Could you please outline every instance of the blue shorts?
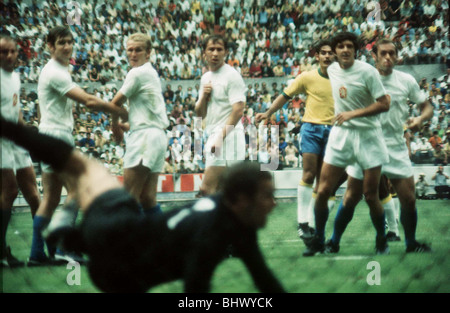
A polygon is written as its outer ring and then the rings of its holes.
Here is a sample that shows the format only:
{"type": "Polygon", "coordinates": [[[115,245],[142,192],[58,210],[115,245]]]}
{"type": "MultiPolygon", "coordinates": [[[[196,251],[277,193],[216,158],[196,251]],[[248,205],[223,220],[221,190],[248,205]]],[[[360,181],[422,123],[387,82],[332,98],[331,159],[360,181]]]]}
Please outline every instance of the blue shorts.
{"type": "Polygon", "coordinates": [[[328,139],[332,126],[330,125],[326,125],[307,123],[303,123],[300,131],[301,139],[300,147],[301,149],[301,153],[309,153],[316,154],[322,157],[324,156],[328,139]]]}

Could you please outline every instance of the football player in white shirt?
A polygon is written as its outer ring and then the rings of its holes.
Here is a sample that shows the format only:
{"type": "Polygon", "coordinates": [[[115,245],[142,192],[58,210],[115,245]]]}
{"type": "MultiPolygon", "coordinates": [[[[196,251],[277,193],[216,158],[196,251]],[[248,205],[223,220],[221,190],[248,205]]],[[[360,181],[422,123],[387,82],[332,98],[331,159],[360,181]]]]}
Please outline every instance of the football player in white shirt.
{"type": "Polygon", "coordinates": [[[151,40],[149,36],[141,33],[135,33],[128,38],[126,51],[129,63],[132,68],[127,75],[123,85],[112,100],[113,104],[120,108],[128,99],[128,125],[120,123],[117,117],[113,118],[113,131],[117,139],[121,141],[123,137],[123,127],[129,127],[130,131],[126,141],[126,152],[124,156],[124,183],[126,190],[130,192],[140,204],[145,213],[149,214],[162,212],[157,202],[157,186],[159,175],[163,170],[168,142],[165,130],[169,125],[160,79],[156,71],[149,62],[151,50],[151,40]]]}
{"type": "MultiPolygon", "coordinates": [[[[404,136],[404,125],[407,124],[409,129],[414,132],[419,131],[424,121],[429,120],[433,115],[433,109],[425,94],[420,89],[415,79],[409,74],[394,69],[398,56],[398,52],[392,40],[383,37],[373,46],[372,55],[384,86],[391,98],[391,105],[389,111],[381,114],[380,117],[383,133],[389,153],[389,161],[383,164],[382,173],[389,178],[398,196],[401,205],[400,220],[404,228],[406,252],[427,252],[431,250],[427,244],[417,242],[415,237],[417,222],[417,217],[414,176],[408,150],[404,136]],[[421,115],[408,119],[408,99],[417,104],[421,109],[421,115]]],[[[347,225],[350,221],[356,206],[361,199],[363,174],[361,168],[356,164],[347,169],[349,176],[348,183],[355,188],[345,194],[343,204],[337,212],[335,226],[332,238],[327,243],[327,251],[332,252],[338,252],[340,239],[347,225]]],[[[386,216],[390,230],[396,227],[395,215],[392,206],[394,201],[390,200],[385,206],[386,216]]],[[[380,186],[380,196],[383,189],[387,190],[387,186],[380,186]]],[[[389,193],[385,191],[385,196],[389,193]]]]}
{"type": "Polygon", "coordinates": [[[325,228],[328,217],[328,209],[327,202],[347,166],[358,163],[364,171],[363,193],[370,210],[370,216],[377,233],[376,240],[376,253],[384,254],[389,252],[385,231],[385,220],[384,211],[378,196],[378,187],[381,175],[381,165],[388,160],[387,148],[382,137],[381,125],[378,114],[389,110],[390,100],[382,84],[378,73],[375,68],[368,64],[355,59],[359,47],[358,38],[354,33],[344,32],[337,34],[332,40],[332,49],[336,55],[337,62],[330,65],[328,69],[335,106],[335,124],[330,133],[323,163],[315,206],[316,233],[303,256],[312,256],[325,250],[325,228]]]}
{"type": "MultiPolygon", "coordinates": [[[[20,189],[30,208],[32,216],[34,216],[40,204],[40,196],[37,188],[35,171],[30,157],[28,152],[17,146],[10,141],[4,138],[0,139],[1,149],[1,246],[0,254],[1,266],[13,267],[25,264],[17,259],[11,254],[11,249],[6,243],[6,237],[7,229],[11,216],[11,209],[20,189]]],[[[14,70],[18,56],[17,42],[10,36],[0,35],[0,55],[1,99],[1,115],[5,118],[15,123],[23,123],[19,98],[21,84],[19,75],[14,70]]]]}
{"type": "Polygon", "coordinates": [[[218,187],[219,177],[227,166],[245,159],[245,139],[241,119],[243,114],[246,98],[245,94],[246,88],[244,81],[239,73],[232,67],[224,62],[228,51],[225,39],[219,35],[211,35],[204,40],[203,47],[203,55],[209,71],[202,75],[199,98],[195,106],[195,114],[205,120],[205,131],[208,137],[205,147],[206,169],[200,189],[199,196],[215,193],[218,187]]]}
{"type": "MultiPolygon", "coordinates": [[[[69,72],[69,63],[73,53],[74,38],[68,27],[58,26],[50,30],[47,36],[47,46],[50,51],[51,59],[44,67],[41,72],[38,83],[38,94],[41,119],[39,126],[39,132],[50,135],[63,140],[74,146],[72,134],[74,124],[70,99],[85,105],[89,108],[124,114],[122,110],[94,96],[87,93],[73,82],[69,72]]],[[[43,199],[33,220],[33,235],[31,251],[28,266],[34,266],[54,264],[55,248],[48,246],[49,258],[44,252],[44,241],[41,233],[48,226],[49,230],[58,227],[58,217],[49,225],[54,212],[60,201],[62,189],[65,184],[58,174],[53,172],[49,165],[42,163],[42,171],[43,199]]],[[[67,214],[76,221],[76,205],[70,205],[60,214],[67,214]]],[[[66,203],[70,203],[73,198],[72,191],[66,187],[68,192],[66,203]]]]}

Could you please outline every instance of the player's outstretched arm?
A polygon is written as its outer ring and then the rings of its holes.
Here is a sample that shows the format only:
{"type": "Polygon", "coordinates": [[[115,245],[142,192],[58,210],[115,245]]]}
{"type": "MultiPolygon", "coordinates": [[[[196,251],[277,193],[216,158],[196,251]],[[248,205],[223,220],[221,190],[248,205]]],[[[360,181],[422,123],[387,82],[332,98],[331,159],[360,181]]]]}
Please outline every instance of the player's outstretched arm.
{"type": "Polygon", "coordinates": [[[433,108],[429,100],[427,100],[420,104],[419,103],[419,107],[421,112],[420,116],[410,118],[407,122],[408,126],[408,127],[411,131],[416,132],[420,130],[422,126],[423,122],[430,120],[433,116],[433,108]]]}
{"type": "Polygon", "coordinates": [[[261,252],[258,246],[256,244],[252,247],[238,252],[249,271],[256,285],[261,292],[266,293],[282,293],[286,292],[283,287],[279,281],[272,272],[267,265],[261,252]]]}
{"type": "Polygon", "coordinates": [[[354,118],[369,116],[375,115],[384,112],[388,111],[390,107],[390,95],[385,95],[375,100],[375,102],[368,106],[364,108],[339,113],[332,121],[337,125],[342,125],[344,122],[354,118]]]}
{"type": "Polygon", "coordinates": [[[84,104],[87,108],[115,114],[126,117],[128,112],[123,108],[121,106],[117,106],[107,102],[97,97],[86,92],[79,87],[74,87],[70,91],[66,93],[66,96],[75,101],[84,104]]]}
{"type": "Polygon", "coordinates": [[[119,91],[112,100],[111,104],[117,108],[121,108],[125,111],[124,114],[119,115],[113,113],[112,118],[112,130],[117,143],[122,141],[124,136],[124,132],[129,130],[129,124],[124,124],[119,121],[119,117],[122,119],[122,122],[128,121],[128,112],[124,109],[123,108],[123,104],[127,101],[127,97],[120,91],[119,91]]]}
{"type": "Polygon", "coordinates": [[[255,119],[256,123],[266,119],[269,119],[271,115],[281,109],[285,103],[290,99],[283,94],[281,94],[275,99],[269,109],[265,112],[256,114],[255,119]]]}
{"type": "Polygon", "coordinates": [[[212,278],[213,272],[218,262],[215,261],[215,257],[211,254],[213,251],[204,247],[202,248],[199,247],[190,251],[189,255],[186,256],[186,263],[184,277],[184,291],[187,293],[206,293],[210,292],[210,283],[212,278]]]}

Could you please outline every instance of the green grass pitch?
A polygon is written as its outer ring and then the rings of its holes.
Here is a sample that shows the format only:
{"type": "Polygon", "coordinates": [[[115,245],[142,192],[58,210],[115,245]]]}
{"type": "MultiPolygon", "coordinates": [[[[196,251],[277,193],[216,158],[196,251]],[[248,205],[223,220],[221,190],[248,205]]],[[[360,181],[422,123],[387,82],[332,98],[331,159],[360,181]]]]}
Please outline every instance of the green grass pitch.
{"type": "MultiPolygon", "coordinates": [[[[403,229],[400,225],[402,242],[390,242],[390,255],[380,256],[374,255],[375,231],[370,221],[368,209],[365,203],[359,203],[353,219],[341,241],[341,251],[337,254],[316,256],[311,258],[306,258],[301,255],[305,248],[296,233],[296,201],[283,200],[279,202],[269,219],[268,226],[259,232],[260,245],[267,262],[289,293],[450,293],[450,233],[449,228],[450,200],[422,200],[417,202],[419,221],[418,219],[417,239],[431,244],[433,252],[425,254],[405,254],[403,229]],[[369,284],[374,275],[378,275],[378,284],[369,284]],[[377,262],[377,268],[369,266],[373,261],[377,262]]],[[[61,266],[29,268],[2,269],[2,293],[94,293],[98,291],[91,282],[85,267],[81,267],[80,285],[67,283],[67,278],[74,269],[61,266]]],[[[242,262],[238,259],[230,258],[221,263],[215,272],[212,283],[214,293],[251,293],[258,292],[242,262]]],[[[22,260],[26,260],[30,252],[32,221],[29,212],[18,212],[13,214],[6,238],[15,256],[22,260]]],[[[183,282],[177,281],[158,286],[148,291],[154,293],[183,293],[183,282]]],[[[327,239],[331,236],[336,208],[330,214],[327,226],[327,239]]]]}

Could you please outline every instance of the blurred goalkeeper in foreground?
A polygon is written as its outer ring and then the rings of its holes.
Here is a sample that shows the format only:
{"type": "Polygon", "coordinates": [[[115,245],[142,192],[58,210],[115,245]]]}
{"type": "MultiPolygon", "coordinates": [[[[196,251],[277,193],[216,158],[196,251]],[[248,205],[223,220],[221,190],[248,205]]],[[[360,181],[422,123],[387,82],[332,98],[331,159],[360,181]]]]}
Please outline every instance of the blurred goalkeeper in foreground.
{"type": "Polygon", "coordinates": [[[76,192],[76,200],[83,213],[83,219],[79,227],[75,228],[60,214],[51,229],[46,230],[47,240],[55,242],[65,248],[86,254],[89,259],[88,268],[91,279],[98,288],[105,292],[144,292],[158,284],[179,279],[184,279],[185,292],[209,292],[211,278],[216,267],[224,258],[230,245],[234,247],[236,256],[243,260],[260,292],[284,292],[283,288],[266,264],[257,243],[257,229],[264,227],[268,215],[275,206],[271,173],[260,170],[259,164],[242,163],[230,168],[223,177],[221,192],[213,197],[200,199],[190,207],[176,209],[154,216],[144,216],[138,204],[116,179],[99,163],[89,159],[61,140],[34,132],[22,126],[1,119],[1,135],[28,149],[32,155],[50,165],[76,192]]]}

